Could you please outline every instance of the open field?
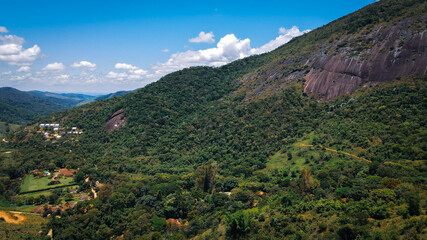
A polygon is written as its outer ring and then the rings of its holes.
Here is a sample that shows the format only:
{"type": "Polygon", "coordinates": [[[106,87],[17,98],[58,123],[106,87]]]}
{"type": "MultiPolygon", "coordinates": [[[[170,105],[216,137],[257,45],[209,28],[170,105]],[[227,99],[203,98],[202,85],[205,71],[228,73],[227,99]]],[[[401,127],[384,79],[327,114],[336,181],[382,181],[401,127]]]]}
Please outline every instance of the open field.
{"type": "Polygon", "coordinates": [[[328,148],[321,145],[313,145],[312,142],[315,135],[314,133],[311,133],[300,139],[292,145],[284,152],[280,151],[271,157],[267,163],[266,170],[280,169],[290,171],[294,171],[302,169],[305,166],[310,164],[314,161],[323,161],[332,164],[342,160],[356,160],[365,162],[370,163],[371,161],[367,159],[359,157],[355,154],[342,151],[338,151],[334,149],[328,148]]]}
{"type": "Polygon", "coordinates": [[[72,184],[73,184],[73,178],[61,178],[57,179],[61,182],[60,184],[52,185],[48,185],[48,183],[52,180],[47,177],[36,178],[32,175],[26,175],[21,185],[21,194],[24,193],[31,191],[34,191],[47,189],[54,188],[62,186],[66,186],[72,184]]]}

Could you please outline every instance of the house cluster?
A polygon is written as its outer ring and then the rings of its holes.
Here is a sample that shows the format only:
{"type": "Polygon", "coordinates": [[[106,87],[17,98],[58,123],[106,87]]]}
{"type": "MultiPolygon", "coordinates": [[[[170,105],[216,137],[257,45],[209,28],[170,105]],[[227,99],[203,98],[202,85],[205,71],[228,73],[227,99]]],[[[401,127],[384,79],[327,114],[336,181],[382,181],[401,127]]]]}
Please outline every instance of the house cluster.
{"type": "Polygon", "coordinates": [[[47,123],[45,124],[41,124],[39,125],[40,129],[40,132],[43,132],[44,136],[49,139],[55,138],[58,139],[62,137],[62,135],[69,134],[74,134],[79,135],[83,133],[83,132],[76,127],[71,127],[71,132],[69,128],[68,129],[63,127],[61,128],[59,124],[55,123],[47,123]],[[48,130],[53,130],[53,134],[51,131],[48,130]]]}

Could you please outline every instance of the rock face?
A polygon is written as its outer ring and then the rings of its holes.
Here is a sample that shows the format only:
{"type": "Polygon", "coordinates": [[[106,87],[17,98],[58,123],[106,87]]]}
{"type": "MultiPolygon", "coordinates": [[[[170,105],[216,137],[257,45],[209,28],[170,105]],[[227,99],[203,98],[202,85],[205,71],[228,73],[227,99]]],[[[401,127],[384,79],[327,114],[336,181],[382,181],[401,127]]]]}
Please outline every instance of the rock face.
{"type": "Polygon", "coordinates": [[[259,69],[255,73],[246,76],[240,80],[239,91],[246,92],[246,99],[255,98],[263,98],[271,93],[278,92],[288,85],[292,81],[304,79],[304,92],[326,101],[345,94],[350,94],[361,87],[368,87],[407,76],[414,77],[424,77],[427,72],[427,29],[418,26],[420,22],[427,22],[427,15],[418,17],[416,24],[409,20],[405,20],[392,24],[377,25],[371,29],[366,29],[359,33],[342,36],[332,36],[314,47],[315,51],[301,53],[277,60],[259,69]]]}
{"type": "Polygon", "coordinates": [[[351,36],[342,39],[334,45],[320,51],[310,58],[307,64],[310,68],[310,72],[304,77],[306,81],[304,91],[327,100],[329,100],[340,95],[353,93],[357,88],[375,85],[382,82],[394,80],[399,77],[408,76],[414,77],[419,76],[424,76],[427,72],[427,43],[426,30],[419,32],[410,29],[409,23],[403,23],[396,26],[390,26],[385,28],[379,27],[365,35],[355,37],[351,36]],[[325,54],[326,50],[330,54],[325,54]]]}
{"type": "Polygon", "coordinates": [[[111,132],[115,130],[118,130],[126,125],[127,119],[125,116],[124,111],[125,110],[121,109],[117,111],[112,115],[107,123],[107,128],[109,132],[111,132]]]}

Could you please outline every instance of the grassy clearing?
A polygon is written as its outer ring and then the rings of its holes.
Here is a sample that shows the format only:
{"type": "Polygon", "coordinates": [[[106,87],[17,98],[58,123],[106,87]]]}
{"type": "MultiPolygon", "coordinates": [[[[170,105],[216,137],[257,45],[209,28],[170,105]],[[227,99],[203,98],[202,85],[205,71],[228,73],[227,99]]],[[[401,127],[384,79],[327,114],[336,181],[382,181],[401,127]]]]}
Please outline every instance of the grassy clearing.
{"type": "Polygon", "coordinates": [[[4,122],[0,122],[0,137],[1,137],[7,133],[8,132],[12,132],[17,130],[21,125],[8,123],[4,122]]]}
{"type": "Polygon", "coordinates": [[[0,239],[34,239],[34,237],[39,236],[39,239],[44,239],[39,234],[42,224],[44,224],[49,220],[39,215],[35,214],[22,214],[26,217],[26,221],[21,224],[17,224],[7,223],[3,220],[0,220],[0,239]]]}
{"type": "Polygon", "coordinates": [[[45,177],[37,178],[32,175],[26,175],[21,185],[21,193],[25,193],[25,192],[38,190],[49,189],[55,187],[68,185],[73,183],[73,178],[64,178],[56,179],[61,182],[60,184],[52,185],[48,185],[48,183],[52,180],[47,177],[48,176],[45,177]]]}
{"type": "Polygon", "coordinates": [[[334,154],[325,150],[321,148],[306,146],[312,144],[313,139],[316,135],[314,133],[310,133],[300,139],[295,143],[289,147],[286,151],[280,151],[278,152],[270,158],[266,165],[266,170],[270,171],[274,169],[289,171],[296,171],[308,166],[313,163],[313,161],[326,158],[328,162],[334,162],[339,159],[338,154],[334,154]]]}

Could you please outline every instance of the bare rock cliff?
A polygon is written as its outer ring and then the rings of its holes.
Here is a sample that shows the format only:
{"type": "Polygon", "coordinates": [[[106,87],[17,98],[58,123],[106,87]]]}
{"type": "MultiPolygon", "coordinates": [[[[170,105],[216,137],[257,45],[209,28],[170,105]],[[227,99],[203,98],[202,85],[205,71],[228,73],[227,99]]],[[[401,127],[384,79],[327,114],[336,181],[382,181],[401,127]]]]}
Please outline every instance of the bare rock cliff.
{"type": "Polygon", "coordinates": [[[263,98],[274,92],[278,92],[291,82],[297,79],[305,79],[304,92],[326,101],[345,94],[350,94],[360,87],[367,87],[407,76],[416,77],[423,77],[427,72],[427,43],[426,28],[419,27],[419,22],[427,22],[427,16],[423,15],[417,21],[417,25],[413,25],[410,20],[401,21],[397,23],[388,25],[379,25],[361,32],[344,36],[332,36],[327,40],[315,46],[315,51],[307,52],[277,60],[240,79],[240,86],[237,92],[242,91],[246,92],[246,99],[257,98],[263,98]]]}
{"type": "Polygon", "coordinates": [[[360,87],[364,87],[373,85],[405,76],[422,76],[427,73],[427,41],[426,30],[419,32],[411,30],[407,23],[395,26],[391,26],[384,28],[379,27],[365,35],[355,37],[353,36],[344,38],[338,42],[333,46],[319,51],[308,60],[307,64],[310,68],[310,72],[304,77],[306,81],[305,92],[309,93],[327,100],[345,94],[350,94],[360,87]]]}

